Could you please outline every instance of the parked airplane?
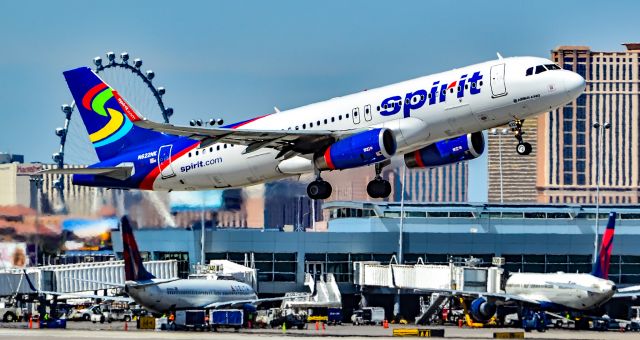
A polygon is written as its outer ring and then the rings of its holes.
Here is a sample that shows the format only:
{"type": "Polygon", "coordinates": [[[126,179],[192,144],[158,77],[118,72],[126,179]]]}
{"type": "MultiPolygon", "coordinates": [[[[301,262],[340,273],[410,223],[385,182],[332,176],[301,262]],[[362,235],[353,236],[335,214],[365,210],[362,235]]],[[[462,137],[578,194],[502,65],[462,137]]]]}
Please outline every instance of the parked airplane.
{"type": "Polygon", "coordinates": [[[259,299],[252,287],[244,283],[232,280],[180,279],[158,279],[145,269],[128,219],[125,215],[121,220],[121,230],[123,242],[123,253],[125,268],[125,284],[81,279],[80,281],[93,282],[115,287],[123,288],[130,298],[124,297],[110,297],[93,295],[44,291],[37,290],[26,275],[29,284],[32,290],[45,294],[69,296],[75,298],[79,297],[130,302],[134,302],[152,312],[163,313],[177,310],[196,309],[237,308],[247,304],[254,305],[265,302],[280,301],[284,298],[273,298],[259,299]]]}
{"type": "Polygon", "coordinates": [[[373,89],[289,110],[266,115],[218,128],[176,126],[149,121],[136,112],[119,94],[100,79],[90,68],[84,67],[63,72],[100,162],[83,169],[58,169],[45,172],[73,174],[73,184],[99,187],[153,190],[194,190],[245,186],[280,178],[314,172],[318,178],[309,184],[307,192],[312,199],[324,199],[330,196],[333,188],[319,176],[322,171],[340,170],[375,164],[375,179],[368,184],[367,191],[371,197],[388,197],[392,186],[379,175],[394,155],[404,155],[405,164],[411,168],[433,167],[473,159],[481,155],[485,149],[482,130],[510,123],[518,141],[517,152],[525,156],[531,152],[531,145],[523,141],[522,123],[524,119],[541,112],[552,110],[576,99],[585,89],[585,80],[578,74],[561,69],[548,59],[533,57],[503,58],[498,54],[499,59],[373,89]]]}
{"type": "Polygon", "coordinates": [[[619,297],[632,296],[631,294],[616,294],[617,289],[615,283],[608,279],[608,274],[614,236],[616,213],[611,211],[597,259],[594,263],[591,273],[514,273],[508,279],[505,286],[505,293],[494,293],[457,290],[436,289],[428,291],[475,298],[470,304],[469,312],[475,321],[486,322],[496,314],[497,305],[517,305],[550,311],[585,311],[592,310],[602,305],[615,296],[619,297]]]}

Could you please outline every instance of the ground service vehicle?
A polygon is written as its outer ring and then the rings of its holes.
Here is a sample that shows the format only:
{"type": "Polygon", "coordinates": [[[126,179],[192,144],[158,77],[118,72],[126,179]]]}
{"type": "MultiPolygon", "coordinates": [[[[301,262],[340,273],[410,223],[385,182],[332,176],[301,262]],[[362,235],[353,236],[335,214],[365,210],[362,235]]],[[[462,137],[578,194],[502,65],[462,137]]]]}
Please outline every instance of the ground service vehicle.
{"type": "Polygon", "coordinates": [[[244,314],[243,310],[239,309],[220,309],[216,310],[210,310],[210,324],[214,331],[217,331],[218,328],[233,328],[237,331],[242,327],[244,318],[244,314]]]}
{"type": "Polygon", "coordinates": [[[351,318],[352,324],[357,325],[375,325],[382,324],[385,319],[385,313],[384,308],[380,307],[364,307],[360,310],[356,310],[351,318]]]}
{"type": "Polygon", "coordinates": [[[208,326],[205,319],[206,313],[204,310],[182,310],[180,311],[176,311],[175,316],[174,322],[169,326],[172,329],[194,329],[203,330],[209,327],[208,326]]]}
{"type": "Polygon", "coordinates": [[[24,311],[20,308],[8,303],[0,303],[0,317],[3,322],[14,322],[22,320],[23,314],[24,316],[24,311]]]}
{"type": "Polygon", "coordinates": [[[123,321],[128,322],[132,320],[133,318],[133,314],[131,310],[119,308],[115,308],[110,310],[109,315],[109,319],[112,321],[123,321]]]}
{"type": "Polygon", "coordinates": [[[286,316],[282,316],[275,318],[269,323],[272,328],[277,328],[282,327],[283,324],[288,329],[295,327],[300,330],[304,329],[307,324],[304,318],[298,315],[292,314],[287,314],[286,316]]]}
{"type": "Polygon", "coordinates": [[[328,316],[327,322],[328,324],[337,325],[341,325],[342,323],[342,309],[340,308],[328,308],[328,312],[327,310],[328,316]]]}

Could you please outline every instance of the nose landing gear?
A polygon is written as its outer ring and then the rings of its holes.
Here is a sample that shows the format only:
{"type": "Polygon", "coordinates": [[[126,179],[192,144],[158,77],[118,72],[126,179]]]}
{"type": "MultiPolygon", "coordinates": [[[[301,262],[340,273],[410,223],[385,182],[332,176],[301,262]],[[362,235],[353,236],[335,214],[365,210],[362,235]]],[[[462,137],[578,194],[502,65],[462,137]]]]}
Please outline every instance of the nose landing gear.
{"type": "Polygon", "coordinates": [[[391,163],[388,160],[383,162],[375,164],[375,171],[376,175],[374,179],[368,183],[367,188],[367,192],[370,197],[375,198],[385,198],[389,196],[391,192],[391,185],[389,181],[385,180],[380,176],[382,169],[391,163]]]}
{"type": "Polygon", "coordinates": [[[517,139],[518,143],[516,148],[516,152],[520,155],[529,155],[532,151],[532,147],[530,143],[524,142],[522,136],[526,133],[522,130],[522,126],[525,121],[517,119],[510,122],[509,125],[511,129],[514,133],[514,137],[517,139]]]}

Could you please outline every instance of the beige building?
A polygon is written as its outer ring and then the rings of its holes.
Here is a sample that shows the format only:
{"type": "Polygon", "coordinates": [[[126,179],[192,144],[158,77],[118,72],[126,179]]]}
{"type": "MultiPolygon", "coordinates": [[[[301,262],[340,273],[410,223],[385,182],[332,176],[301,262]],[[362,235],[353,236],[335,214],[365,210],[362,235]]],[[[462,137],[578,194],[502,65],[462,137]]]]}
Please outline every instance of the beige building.
{"type": "Polygon", "coordinates": [[[493,203],[506,202],[537,202],[536,180],[538,157],[538,130],[540,116],[527,119],[523,124],[524,140],[532,145],[532,150],[531,154],[523,156],[516,153],[517,141],[514,134],[508,126],[504,126],[488,131],[487,153],[488,171],[488,200],[493,203]]]}
{"type": "Polygon", "coordinates": [[[6,163],[8,164],[0,164],[0,206],[9,206],[20,205],[35,208],[35,184],[30,181],[30,175],[34,174],[42,169],[42,164],[36,164],[6,163]]]}
{"type": "Polygon", "coordinates": [[[571,104],[542,116],[539,133],[539,149],[537,185],[539,202],[580,203],[596,203],[596,170],[599,156],[603,157],[600,164],[600,202],[605,203],[638,203],[640,179],[638,172],[640,157],[638,146],[640,141],[639,129],[640,63],[640,43],[625,44],[627,50],[609,52],[593,51],[587,46],[561,46],[551,51],[551,59],[561,67],[578,73],[586,79],[586,92],[571,104]],[[595,122],[611,124],[611,128],[599,134],[602,130],[592,127],[595,122]],[[599,147],[599,137],[603,138],[603,149],[599,147]]]}

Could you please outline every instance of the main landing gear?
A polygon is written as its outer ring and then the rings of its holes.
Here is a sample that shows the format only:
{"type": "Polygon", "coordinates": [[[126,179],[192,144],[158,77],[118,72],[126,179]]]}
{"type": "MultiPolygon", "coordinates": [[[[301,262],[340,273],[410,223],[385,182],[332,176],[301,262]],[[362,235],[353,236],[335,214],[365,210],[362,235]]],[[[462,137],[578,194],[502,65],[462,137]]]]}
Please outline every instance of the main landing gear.
{"type": "Polygon", "coordinates": [[[317,179],[310,183],[307,188],[307,193],[310,198],[315,200],[320,199],[326,199],[330,196],[332,192],[332,188],[329,182],[323,180],[318,173],[317,179]]]}
{"type": "Polygon", "coordinates": [[[519,155],[529,155],[532,151],[532,147],[530,143],[524,142],[522,136],[526,133],[522,129],[522,125],[525,121],[517,119],[518,120],[510,121],[509,125],[511,129],[514,133],[514,135],[518,142],[516,150],[519,155]]]}
{"type": "Polygon", "coordinates": [[[370,197],[375,198],[385,198],[389,196],[391,192],[391,186],[389,181],[385,180],[380,176],[382,169],[390,163],[388,160],[383,162],[375,164],[375,171],[376,175],[374,179],[368,183],[367,188],[367,192],[370,197]]]}

